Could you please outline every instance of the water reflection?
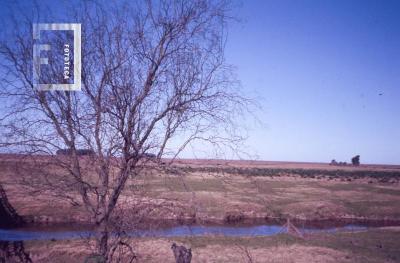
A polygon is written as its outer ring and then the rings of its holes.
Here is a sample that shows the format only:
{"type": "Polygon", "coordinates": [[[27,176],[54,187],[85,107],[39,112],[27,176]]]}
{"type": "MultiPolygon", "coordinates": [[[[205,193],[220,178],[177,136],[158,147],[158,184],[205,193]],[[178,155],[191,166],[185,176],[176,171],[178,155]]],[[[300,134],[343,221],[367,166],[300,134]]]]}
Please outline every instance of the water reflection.
{"type": "MultiPolygon", "coordinates": [[[[222,225],[216,226],[184,225],[157,229],[135,230],[125,232],[125,236],[136,237],[171,237],[194,236],[216,235],[227,236],[269,236],[278,234],[284,232],[282,225],[267,225],[248,226],[227,226],[222,225]]],[[[56,239],[54,240],[71,239],[88,238],[97,235],[93,230],[56,230],[43,229],[39,230],[13,229],[0,229],[0,239],[3,240],[13,241],[22,240],[45,240],[56,239]]],[[[303,233],[328,232],[363,230],[369,228],[366,226],[353,224],[350,224],[338,227],[318,228],[305,226],[297,228],[303,233]]]]}

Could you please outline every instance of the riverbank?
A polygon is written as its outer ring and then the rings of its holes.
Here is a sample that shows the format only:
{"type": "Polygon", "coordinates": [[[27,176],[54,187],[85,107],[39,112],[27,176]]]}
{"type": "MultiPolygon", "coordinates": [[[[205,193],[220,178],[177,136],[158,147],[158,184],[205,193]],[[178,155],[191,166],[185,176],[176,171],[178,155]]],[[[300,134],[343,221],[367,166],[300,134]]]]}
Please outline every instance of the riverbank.
{"type": "MultiPolygon", "coordinates": [[[[363,231],[343,232],[331,234],[320,233],[309,235],[305,240],[284,234],[280,234],[276,236],[256,237],[230,237],[216,236],[173,238],[138,238],[130,240],[135,249],[139,262],[158,262],[173,263],[174,259],[170,247],[173,242],[192,248],[193,256],[193,262],[249,262],[249,257],[254,262],[276,263],[280,262],[291,263],[334,263],[372,263],[381,262],[394,263],[400,261],[400,251],[399,247],[400,227],[387,227],[363,231]]],[[[91,252],[88,240],[64,240],[60,241],[26,241],[23,245],[25,251],[34,262],[44,263],[50,261],[55,263],[62,262],[82,262],[91,252]]]]}

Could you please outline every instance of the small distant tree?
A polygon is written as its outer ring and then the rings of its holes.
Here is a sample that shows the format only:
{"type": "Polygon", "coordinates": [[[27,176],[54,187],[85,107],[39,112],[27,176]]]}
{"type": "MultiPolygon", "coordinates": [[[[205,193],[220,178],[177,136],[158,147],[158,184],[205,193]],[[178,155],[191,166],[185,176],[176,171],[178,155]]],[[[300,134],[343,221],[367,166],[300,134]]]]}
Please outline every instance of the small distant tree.
{"type": "Polygon", "coordinates": [[[358,155],[354,156],[351,160],[353,165],[355,166],[359,166],[360,164],[360,155],[358,155]]]}
{"type": "Polygon", "coordinates": [[[334,158],[330,163],[330,165],[337,165],[338,164],[336,160],[334,158]]]}

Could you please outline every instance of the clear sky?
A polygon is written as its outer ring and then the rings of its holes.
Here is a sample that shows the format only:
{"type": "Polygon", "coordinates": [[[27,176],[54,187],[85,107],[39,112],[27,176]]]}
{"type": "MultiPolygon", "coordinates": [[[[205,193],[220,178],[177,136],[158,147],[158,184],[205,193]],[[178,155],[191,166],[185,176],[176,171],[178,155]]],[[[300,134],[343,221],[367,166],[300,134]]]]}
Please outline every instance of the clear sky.
{"type": "MultiPolygon", "coordinates": [[[[249,124],[248,152],[257,154],[259,159],[267,160],[328,162],[333,159],[349,162],[351,157],[357,154],[361,155],[361,163],[377,163],[400,164],[400,53],[400,1],[380,0],[373,1],[361,0],[267,0],[260,1],[249,0],[237,0],[235,13],[242,21],[230,26],[226,51],[227,61],[237,67],[237,73],[244,90],[252,97],[262,98],[261,103],[264,110],[256,114],[264,125],[249,124]]],[[[31,1],[19,1],[26,4],[31,1]]],[[[7,0],[0,0],[2,4],[7,0]]]]}
{"type": "Polygon", "coordinates": [[[239,79],[242,81],[243,88],[253,96],[262,97],[263,112],[258,114],[259,119],[266,125],[262,126],[254,126],[250,131],[249,145],[263,160],[314,161],[328,162],[332,159],[349,162],[351,157],[357,154],[361,155],[361,163],[377,163],[400,164],[400,1],[298,0],[267,0],[263,1],[243,1],[237,12],[242,22],[231,27],[227,46],[227,60],[236,66],[239,79]]]}

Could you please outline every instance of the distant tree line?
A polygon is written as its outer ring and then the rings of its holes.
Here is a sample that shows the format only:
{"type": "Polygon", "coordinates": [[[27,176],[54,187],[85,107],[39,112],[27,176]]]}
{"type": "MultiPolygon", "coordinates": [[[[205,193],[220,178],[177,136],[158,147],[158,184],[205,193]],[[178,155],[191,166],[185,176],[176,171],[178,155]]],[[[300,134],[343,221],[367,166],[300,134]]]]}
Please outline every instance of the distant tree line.
{"type": "MultiPolygon", "coordinates": [[[[76,153],[78,156],[91,155],[95,155],[94,151],[89,149],[76,149],[76,153]]],[[[56,154],[59,155],[72,155],[73,151],[72,149],[59,149],[61,150],[57,150],[56,154]]]]}
{"type": "MultiPolygon", "coordinates": [[[[87,155],[91,156],[96,154],[93,150],[87,149],[76,149],[76,154],[79,156],[83,156],[87,155]]],[[[60,149],[56,151],[57,156],[58,155],[72,155],[73,151],[72,149],[60,149]]],[[[144,153],[139,157],[143,158],[152,159],[157,157],[155,154],[151,153],[144,153]]]]}
{"type": "MultiPolygon", "coordinates": [[[[355,155],[357,156],[354,156],[351,160],[352,165],[355,166],[359,166],[360,164],[360,155],[355,155]]],[[[334,158],[330,163],[330,165],[341,166],[346,166],[347,164],[347,162],[337,162],[334,158]]]]}

